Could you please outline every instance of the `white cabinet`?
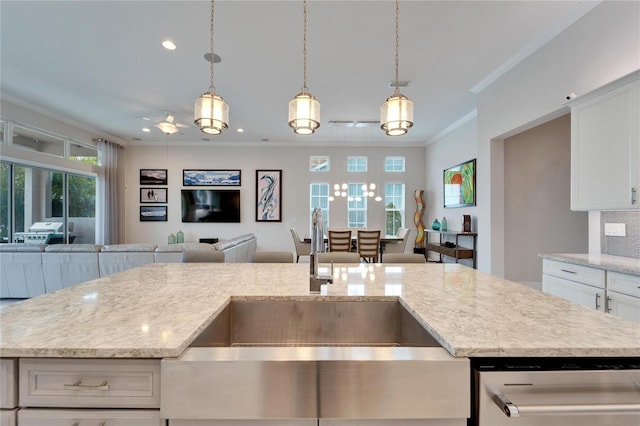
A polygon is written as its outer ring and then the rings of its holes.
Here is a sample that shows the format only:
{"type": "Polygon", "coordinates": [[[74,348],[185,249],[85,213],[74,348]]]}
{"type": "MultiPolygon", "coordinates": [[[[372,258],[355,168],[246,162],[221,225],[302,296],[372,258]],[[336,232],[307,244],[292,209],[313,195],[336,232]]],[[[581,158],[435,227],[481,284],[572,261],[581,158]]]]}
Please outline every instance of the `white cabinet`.
{"type": "Polygon", "coordinates": [[[97,426],[102,425],[107,426],[161,426],[165,424],[160,418],[159,411],[143,410],[90,410],[68,409],[21,409],[18,413],[18,426],[63,426],[78,425],[97,426]]]}
{"type": "Polygon", "coordinates": [[[640,323],[640,277],[613,272],[607,272],[607,311],[622,318],[640,323]]]}
{"type": "Polygon", "coordinates": [[[581,210],[640,209],[640,203],[640,81],[640,71],[627,76],[577,99],[571,104],[571,210],[581,210]]]}
{"type": "Polygon", "coordinates": [[[564,262],[543,259],[543,291],[548,293],[600,311],[607,312],[625,319],[640,323],[640,276],[626,274],[564,262]]]}
{"type": "Polygon", "coordinates": [[[169,421],[169,426],[317,426],[317,419],[283,420],[277,420],[173,420],[169,421]]]}

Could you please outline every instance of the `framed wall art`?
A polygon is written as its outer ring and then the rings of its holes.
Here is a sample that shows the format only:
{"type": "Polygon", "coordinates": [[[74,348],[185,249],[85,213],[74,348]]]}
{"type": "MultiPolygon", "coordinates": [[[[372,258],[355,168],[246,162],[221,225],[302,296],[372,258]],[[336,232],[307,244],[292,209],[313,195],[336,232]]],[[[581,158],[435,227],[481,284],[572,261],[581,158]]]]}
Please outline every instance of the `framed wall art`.
{"type": "Polygon", "coordinates": [[[241,186],[241,170],[183,170],[183,186],[241,186]]]}
{"type": "Polygon", "coordinates": [[[167,188],[142,187],[140,189],[140,203],[167,203],[167,188]]]}
{"type": "Polygon", "coordinates": [[[444,170],[443,175],[444,208],[476,206],[476,190],[475,186],[476,164],[476,158],[444,170]]]}
{"type": "Polygon", "coordinates": [[[167,169],[140,169],[140,185],[167,185],[168,180],[167,177],[167,169]]]}
{"type": "Polygon", "coordinates": [[[160,221],[167,222],[167,206],[140,206],[140,222],[160,221]]]}
{"type": "Polygon", "coordinates": [[[256,222],[282,222],[282,170],[256,170],[256,222]]]}

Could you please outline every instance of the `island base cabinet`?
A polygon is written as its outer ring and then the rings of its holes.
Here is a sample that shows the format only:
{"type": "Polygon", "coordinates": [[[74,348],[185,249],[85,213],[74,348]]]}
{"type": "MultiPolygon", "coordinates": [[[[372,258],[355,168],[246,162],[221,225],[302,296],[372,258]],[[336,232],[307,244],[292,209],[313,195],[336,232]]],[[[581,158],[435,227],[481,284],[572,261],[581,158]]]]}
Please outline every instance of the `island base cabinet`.
{"type": "Polygon", "coordinates": [[[9,410],[5,409],[1,409],[3,410],[0,410],[0,426],[16,426],[17,424],[17,409],[9,410]]]}
{"type": "Polygon", "coordinates": [[[77,410],[55,409],[21,409],[18,413],[18,426],[69,426],[73,425],[82,426],[163,426],[165,422],[161,420],[159,410],[77,410]]]}

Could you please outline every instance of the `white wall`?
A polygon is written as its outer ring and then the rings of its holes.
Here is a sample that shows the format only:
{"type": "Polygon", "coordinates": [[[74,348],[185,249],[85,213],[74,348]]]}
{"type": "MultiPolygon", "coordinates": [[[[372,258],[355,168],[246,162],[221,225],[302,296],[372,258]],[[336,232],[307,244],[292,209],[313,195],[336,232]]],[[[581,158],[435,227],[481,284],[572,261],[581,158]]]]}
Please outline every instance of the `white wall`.
{"type": "Polygon", "coordinates": [[[640,68],[640,2],[607,1],[600,4],[573,25],[483,91],[478,96],[478,172],[477,177],[478,195],[479,269],[504,276],[504,202],[503,139],[507,137],[565,113],[568,109],[563,105],[567,94],[574,92],[579,96],[640,68]]]}
{"type": "MultiPolygon", "coordinates": [[[[462,230],[462,218],[464,214],[472,215],[472,231],[477,230],[477,207],[452,208],[444,209],[443,182],[443,170],[477,157],[477,119],[474,117],[453,131],[427,146],[425,154],[425,164],[426,176],[425,197],[426,211],[424,217],[425,226],[429,228],[436,217],[440,222],[445,216],[450,230],[462,230]]],[[[461,246],[472,247],[472,242],[460,240],[461,246]]],[[[429,260],[436,260],[439,256],[430,253],[429,260]]],[[[471,261],[462,260],[459,262],[471,266],[471,261]]],[[[431,241],[435,241],[436,236],[431,236],[431,241]]],[[[476,191],[484,189],[476,187],[476,191]]],[[[445,257],[444,261],[452,261],[445,257]]]]}
{"type": "MultiPolygon", "coordinates": [[[[375,182],[381,189],[380,195],[384,197],[383,186],[386,182],[405,183],[407,205],[404,222],[412,229],[415,206],[413,199],[413,190],[424,188],[424,147],[395,148],[355,147],[257,147],[253,146],[235,147],[202,146],[195,145],[189,147],[168,145],[162,147],[128,146],[126,150],[127,164],[126,178],[125,211],[126,242],[166,243],[169,234],[183,230],[186,242],[192,242],[204,237],[230,238],[245,233],[254,233],[258,237],[258,250],[294,250],[289,227],[295,227],[301,235],[307,235],[309,226],[309,183],[314,182],[325,182],[331,184],[346,182],[375,182]],[[202,223],[181,223],[180,194],[183,169],[241,169],[241,223],[226,224],[202,223]],[[168,222],[139,222],[139,172],[141,168],[168,169],[168,222]],[[282,200],[283,221],[279,223],[255,222],[255,173],[257,169],[283,169],[282,200]],[[367,156],[369,173],[346,173],[346,157],[354,155],[367,156]],[[384,173],[384,156],[405,156],[407,173],[384,173]],[[309,155],[330,155],[330,172],[309,172],[309,155]]],[[[368,228],[384,229],[384,202],[369,201],[368,228]]],[[[332,226],[346,226],[346,199],[337,199],[330,207],[330,222],[332,226]]]]}

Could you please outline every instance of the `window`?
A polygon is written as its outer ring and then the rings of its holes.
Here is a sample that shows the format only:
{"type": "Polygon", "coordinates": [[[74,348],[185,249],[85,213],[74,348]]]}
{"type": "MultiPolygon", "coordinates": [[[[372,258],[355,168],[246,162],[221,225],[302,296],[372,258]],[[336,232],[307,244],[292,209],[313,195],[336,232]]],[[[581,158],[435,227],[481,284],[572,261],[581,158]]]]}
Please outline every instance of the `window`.
{"type": "Polygon", "coordinates": [[[0,144],[6,143],[5,140],[4,136],[6,132],[5,129],[5,122],[4,120],[0,120],[0,144]]]}
{"type": "Polygon", "coordinates": [[[74,142],[70,142],[69,147],[69,157],[71,160],[83,162],[88,164],[97,165],[98,163],[98,155],[97,148],[89,145],[85,145],[80,143],[74,142]]]}
{"type": "Polygon", "coordinates": [[[405,185],[401,183],[387,183],[385,186],[385,234],[389,236],[396,235],[399,228],[404,226],[405,206],[405,185]]]}
{"type": "Polygon", "coordinates": [[[347,158],[347,172],[367,172],[367,156],[351,156],[347,158]]]}
{"type": "Polygon", "coordinates": [[[18,146],[24,149],[35,151],[52,155],[59,157],[64,157],[64,139],[33,130],[28,129],[22,126],[14,125],[13,128],[13,136],[12,141],[13,145],[18,146]]]}
{"type": "Polygon", "coordinates": [[[329,215],[330,211],[329,206],[330,206],[329,199],[329,183],[310,183],[310,199],[309,222],[309,231],[312,227],[311,220],[311,214],[315,207],[320,207],[323,212],[324,225],[325,231],[329,226],[329,215]]]}
{"type": "Polygon", "coordinates": [[[385,157],[385,172],[405,172],[405,157],[399,156],[401,157],[385,157]]]}
{"type": "Polygon", "coordinates": [[[367,224],[367,197],[362,197],[362,187],[363,183],[349,183],[347,193],[348,198],[347,201],[347,212],[348,216],[347,221],[347,226],[350,228],[366,228],[367,224]]]}
{"type": "Polygon", "coordinates": [[[27,232],[35,222],[67,222],[67,231],[68,241],[78,243],[95,243],[95,223],[96,179],[92,177],[75,175],[63,172],[2,162],[0,169],[0,235],[3,241],[17,241],[18,233],[27,232]]]}
{"type": "Polygon", "coordinates": [[[330,160],[329,156],[309,156],[309,170],[312,172],[325,172],[330,170],[330,160]]]}

